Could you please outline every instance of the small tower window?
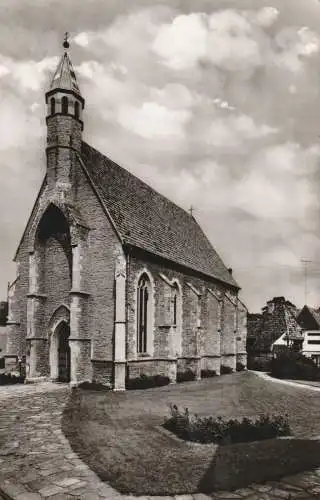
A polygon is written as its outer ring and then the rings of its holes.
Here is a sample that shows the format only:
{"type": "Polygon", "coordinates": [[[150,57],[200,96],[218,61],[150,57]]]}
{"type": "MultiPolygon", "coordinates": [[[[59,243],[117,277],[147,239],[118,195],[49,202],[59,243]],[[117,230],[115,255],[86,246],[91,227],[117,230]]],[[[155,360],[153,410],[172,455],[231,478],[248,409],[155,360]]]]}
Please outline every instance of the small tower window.
{"type": "Polygon", "coordinates": [[[68,98],[65,96],[63,96],[62,99],[62,114],[68,114],[68,98]]]}
{"type": "Polygon", "coordinates": [[[78,119],[79,119],[80,115],[80,108],[78,100],[77,102],[76,100],[74,110],[75,118],[78,119]]]}
{"type": "Polygon", "coordinates": [[[50,114],[53,115],[55,114],[56,110],[56,102],[54,97],[52,97],[50,101],[50,114]]]}

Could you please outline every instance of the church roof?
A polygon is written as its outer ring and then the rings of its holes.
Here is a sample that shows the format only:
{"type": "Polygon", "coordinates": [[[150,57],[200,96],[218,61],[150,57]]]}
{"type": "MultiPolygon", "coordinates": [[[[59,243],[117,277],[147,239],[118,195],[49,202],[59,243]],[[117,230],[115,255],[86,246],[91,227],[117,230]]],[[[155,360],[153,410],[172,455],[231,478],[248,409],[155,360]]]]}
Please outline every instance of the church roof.
{"type": "Polygon", "coordinates": [[[159,193],[141,180],[87,144],[82,142],[82,158],[88,175],[113,222],[123,242],[176,263],[233,286],[239,288],[236,282],[207,238],[194,217],[159,193]]]}
{"type": "Polygon", "coordinates": [[[79,88],[74,70],[69,56],[67,52],[65,52],[62,57],[55,72],[50,85],[49,92],[55,89],[60,89],[72,91],[76,93],[81,96],[81,93],[79,88]]]}

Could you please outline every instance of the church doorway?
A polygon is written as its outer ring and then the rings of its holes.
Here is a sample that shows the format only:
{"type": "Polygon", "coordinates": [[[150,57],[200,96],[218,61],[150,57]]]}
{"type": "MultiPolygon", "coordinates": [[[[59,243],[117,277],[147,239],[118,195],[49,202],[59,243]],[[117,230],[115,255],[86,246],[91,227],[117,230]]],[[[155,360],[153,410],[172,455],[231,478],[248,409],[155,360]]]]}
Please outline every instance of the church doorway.
{"type": "Polygon", "coordinates": [[[70,348],[69,344],[70,328],[68,324],[63,321],[58,327],[58,333],[57,331],[58,341],[58,382],[70,382],[70,348]]]}
{"type": "Polygon", "coordinates": [[[69,324],[65,321],[61,321],[56,327],[52,334],[51,338],[50,351],[50,376],[53,381],[65,382],[65,383],[70,381],[70,372],[71,362],[69,341],[70,333],[70,329],[69,324]]]}

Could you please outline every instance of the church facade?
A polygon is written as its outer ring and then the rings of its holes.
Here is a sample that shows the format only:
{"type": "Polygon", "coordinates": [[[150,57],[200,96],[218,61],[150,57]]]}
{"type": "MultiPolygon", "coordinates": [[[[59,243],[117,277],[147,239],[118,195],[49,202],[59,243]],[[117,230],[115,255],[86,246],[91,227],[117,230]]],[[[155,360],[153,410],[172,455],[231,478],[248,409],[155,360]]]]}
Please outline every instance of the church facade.
{"type": "Polygon", "coordinates": [[[108,385],[117,390],[124,390],[126,380],[141,375],[166,375],[174,383],[179,373],[191,369],[199,380],[202,370],[215,370],[219,375],[222,365],[235,369],[237,362],[246,366],[246,308],[238,298],[239,286],[214,249],[193,216],[173,203],[136,177],[97,151],[82,140],[84,99],[80,92],[69,55],[65,50],[46,95],[47,113],[47,171],[16,253],[17,277],[9,287],[8,338],[6,350],[6,363],[8,367],[22,357],[26,358],[26,381],[59,380],[76,385],[85,381],[94,381],[108,385]]]}

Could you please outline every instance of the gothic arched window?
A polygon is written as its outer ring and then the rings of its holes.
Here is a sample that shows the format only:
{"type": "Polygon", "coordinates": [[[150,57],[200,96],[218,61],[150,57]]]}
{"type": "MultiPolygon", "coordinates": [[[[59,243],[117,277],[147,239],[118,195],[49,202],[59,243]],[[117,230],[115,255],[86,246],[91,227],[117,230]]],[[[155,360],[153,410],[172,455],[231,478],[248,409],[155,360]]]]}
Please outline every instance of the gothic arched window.
{"type": "Polygon", "coordinates": [[[56,102],[54,97],[52,97],[50,101],[50,114],[53,115],[55,114],[56,110],[56,102]]]}
{"type": "Polygon", "coordinates": [[[69,104],[68,101],[68,97],[64,96],[62,98],[62,114],[68,114],[68,108],[69,104]]]}
{"type": "Polygon", "coordinates": [[[78,119],[79,119],[80,115],[80,109],[79,102],[76,101],[75,103],[74,110],[75,118],[78,119]]]}
{"type": "Polygon", "coordinates": [[[151,321],[151,284],[148,276],[144,273],[140,278],[138,283],[137,292],[137,352],[140,354],[146,354],[149,342],[148,341],[148,337],[151,333],[150,329],[152,328],[151,321]]]}
{"type": "Polygon", "coordinates": [[[182,317],[182,301],[181,288],[176,281],[173,286],[171,298],[172,300],[172,324],[173,328],[172,331],[173,337],[172,342],[173,356],[181,356],[182,332],[182,323],[181,325],[182,317]]]}
{"type": "Polygon", "coordinates": [[[173,293],[173,325],[177,326],[177,289],[175,289],[173,293]]]}

